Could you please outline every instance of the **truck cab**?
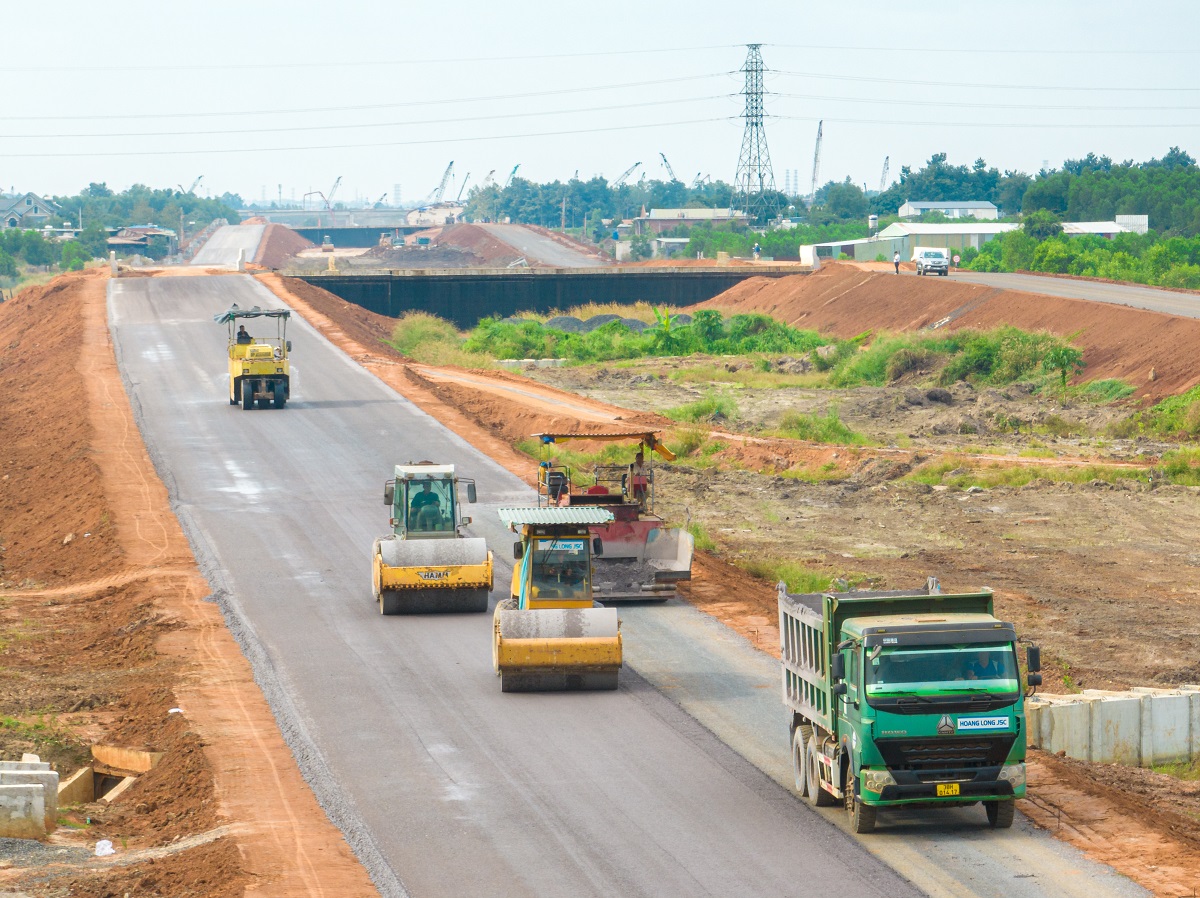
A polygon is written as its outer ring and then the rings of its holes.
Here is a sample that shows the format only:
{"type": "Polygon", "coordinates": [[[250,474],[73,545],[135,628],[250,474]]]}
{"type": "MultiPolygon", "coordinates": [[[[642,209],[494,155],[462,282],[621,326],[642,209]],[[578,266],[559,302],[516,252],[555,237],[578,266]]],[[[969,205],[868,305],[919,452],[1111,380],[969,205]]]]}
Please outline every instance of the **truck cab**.
{"type": "MultiPolygon", "coordinates": [[[[785,704],[790,708],[798,787],[816,806],[844,802],[856,833],[874,829],[877,807],[984,803],[990,826],[1011,826],[1015,799],[1025,796],[1025,713],[1014,626],[993,617],[991,592],[944,595],[933,584],[924,592],[870,592],[818,595],[780,595],[785,704]]],[[[1040,685],[1037,651],[1030,650],[1029,685],[1040,685]]]]}

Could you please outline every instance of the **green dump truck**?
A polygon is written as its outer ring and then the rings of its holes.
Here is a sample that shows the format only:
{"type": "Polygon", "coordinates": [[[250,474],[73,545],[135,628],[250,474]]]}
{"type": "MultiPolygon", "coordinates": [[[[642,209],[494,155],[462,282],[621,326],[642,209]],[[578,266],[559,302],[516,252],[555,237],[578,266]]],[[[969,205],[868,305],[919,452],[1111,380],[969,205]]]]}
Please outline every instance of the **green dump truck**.
{"type": "MultiPolygon", "coordinates": [[[[994,618],[991,591],[944,595],[933,577],[921,591],[870,591],[793,595],[779,583],[783,701],[789,713],[796,790],[814,806],[846,805],[852,831],[865,834],[874,830],[879,807],[983,804],[991,827],[1011,827],[1016,799],[1026,794],[1024,691],[1020,679],[1014,626],[994,618]]],[[[1041,685],[1039,649],[1031,645],[1027,657],[1029,687],[1041,685]]]]}

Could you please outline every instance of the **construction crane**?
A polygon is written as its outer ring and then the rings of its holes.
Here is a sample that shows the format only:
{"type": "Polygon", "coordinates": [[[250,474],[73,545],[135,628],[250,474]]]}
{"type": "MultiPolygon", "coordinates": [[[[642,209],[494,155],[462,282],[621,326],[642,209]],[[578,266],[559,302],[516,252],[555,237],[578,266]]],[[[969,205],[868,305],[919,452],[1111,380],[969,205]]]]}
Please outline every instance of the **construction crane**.
{"type": "Polygon", "coordinates": [[[879,187],[879,193],[886,191],[889,172],[889,167],[890,157],[886,155],[883,164],[881,177],[879,187]]]}
{"type": "Polygon", "coordinates": [[[699,187],[703,183],[702,174],[699,170],[690,185],[690,189],[695,189],[699,187]]]}
{"type": "Polygon", "coordinates": [[[660,151],[660,155],[662,159],[664,167],[665,167],[671,181],[673,182],[678,180],[664,153],[660,151]]]}
{"type": "Polygon", "coordinates": [[[453,171],[454,162],[452,159],[444,172],[439,184],[421,205],[428,205],[440,203],[442,200],[449,180],[453,171]]]}
{"type": "Polygon", "coordinates": [[[647,178],[647,173],[644,169],[636,185],[640,187],[643,186],[647,178]]]}
{"type": "Polygon", "coordinates": [[[200,183],[203,178],[203,174],[194,180],[189,188],[185,190],[182,185],[178,185],[181,193],[185,195],[193,194],[196,188],[200,183]]]}
{"type": "Polygon", "coordinates": [[[502,189],[507,189],[511,183],[517,172],[520,167],[520,162],[514,166],[509,175],[502,189]]]}
{"type": "MultiPolygon", "coordinates": [[[[342,176],[338,176],[334,183],[327,194],[320,191],[311,191],[303,195],[305,199],[312,194],[321,197],[330,219],[329,223],[331,227],[337,226],[333,206],[333,198],[342,180],[342,176]]],[[[320,227],[319,218],[318,220],[318,227],[320,227]]]]}
{"type": "Polygon", "coordinates": [[[471,175],[469,171],[460,186],[455,202],[458,203],[461,199],[464,190],[469,182],[471,175]]]}
{"type": "Polygon", "coordinates": [[[820,154],[823,134],[823,120],[819,121],[815,145],[811,185],[809,199],[810,207],[815,201],[815,195],[819,173],[820,154]]]}
{"type": "Polygon", "coordinates": [[[579,171],[580,170],[576,169],[572,178],[572,180],[578,180],[579,178],[579,171]]]}
{"type": "Polygon", "coordinates": [[[626,181],[642,164],[641,162],[636,162],[621,174],[610,186],[615,188],[623,185],[626,181]]]}
{"type": "Polygon", "coordinates": [[[376,208],[380,207],[384,202],[388,195],[385,191],[378,199],[373,206],[376,208]]]}
{"type": "Polygon", "coordinates": [[[483,181],[481,186],[485,189],[495,183],[494,182],[495,169],[492,169],[487,175],[483,181]]]}

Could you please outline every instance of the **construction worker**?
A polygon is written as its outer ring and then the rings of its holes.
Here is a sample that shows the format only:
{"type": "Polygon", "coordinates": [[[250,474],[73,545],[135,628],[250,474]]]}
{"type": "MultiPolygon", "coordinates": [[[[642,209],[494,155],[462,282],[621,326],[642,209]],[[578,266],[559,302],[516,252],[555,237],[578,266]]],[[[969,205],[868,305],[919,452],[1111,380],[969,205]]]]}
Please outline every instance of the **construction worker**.
{"type": "Polygon", "coordinates": [[[415,529],[431,530],[441,523],[440,499],[437,494],[433,493],[430,481],[425,481],[422,485],[422,491],[413,496],[410,505],[410,509],[413,519],[415,529]]]}
{"type": "Polygon", "coordinates": [[[236,337],[237,344],[250,344],[253,342],[253,338],[247,332],[244,325],[240,325],[236,337]]]}

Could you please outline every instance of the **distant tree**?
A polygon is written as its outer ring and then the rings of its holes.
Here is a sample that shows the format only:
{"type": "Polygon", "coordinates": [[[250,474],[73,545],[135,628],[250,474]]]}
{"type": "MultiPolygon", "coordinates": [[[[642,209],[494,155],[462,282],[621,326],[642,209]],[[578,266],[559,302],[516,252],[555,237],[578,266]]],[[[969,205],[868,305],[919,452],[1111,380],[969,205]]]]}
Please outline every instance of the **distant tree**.
{"type": "Polygon", "coordinates": [[[19,275],[19,271],[17,263],[13,256],[0,248],[0,277],[11,278],[15,278],[19,275]]]}
{"type": "Polygon", "coordinates": [[[1022,228],[1025,234],[1040,242],[1063,232],[1061,220],[1058,216],[1047,210],[1038,210],[1025,216],[1023,221],[1022,228]]]}
{"type": "Polygon", "coordinates": [[[639,261],[651,258],[653,253],[649,238],[644,235],[635,235],[631,240],[631,248],[630,257],[635,261],[639,261]]]}
{"type": "Polygon", "coordinates": [[[72,240],[62,244],[61,260],[60,264],[64,270],[75,271],[84,268],[86,264],[92,260],[93,256],[88,253],[81,243],[72,240]]]}

